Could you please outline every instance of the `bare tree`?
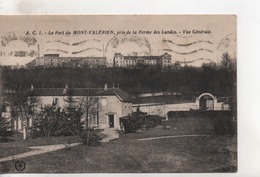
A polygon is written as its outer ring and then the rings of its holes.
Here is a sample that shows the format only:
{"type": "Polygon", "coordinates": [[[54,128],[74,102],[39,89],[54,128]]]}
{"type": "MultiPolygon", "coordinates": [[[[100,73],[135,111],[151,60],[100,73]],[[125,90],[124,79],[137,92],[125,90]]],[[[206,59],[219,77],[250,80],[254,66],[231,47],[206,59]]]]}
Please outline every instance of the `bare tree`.
{"type": "Polygon", "coordinates": [[[99,102],[99,98],[95,96],[88,96],[84,97],[81,97],[80,100],[80,104],[79,104],[81,108],[85,110],[85,124],[86,128],[91,128],[91,126],[93,122],[94,119],[96,119],[96,124],[98,124],[99,116],[99,111],[101,107],[99,102]]]}
{"type": "Polygon", "coordinates": [[[31,89],[27,89],[27,91],[24,86],[22,80],[21,82],[17,84],[17,86],[13,92],[13,93],[9,95],[9,99],[10,99],[12,105],[12,109],[16,109],[17,111],[16,113],[18,117],[20,117],[22,121],[23,125],[23,139],[26,139],[28,134],[29,124],[30,119],[34,120],[33,119],[33,118],[36,114],[38,105],[40,104],[40,99],[37,97],[32,95],[31,89]]]}

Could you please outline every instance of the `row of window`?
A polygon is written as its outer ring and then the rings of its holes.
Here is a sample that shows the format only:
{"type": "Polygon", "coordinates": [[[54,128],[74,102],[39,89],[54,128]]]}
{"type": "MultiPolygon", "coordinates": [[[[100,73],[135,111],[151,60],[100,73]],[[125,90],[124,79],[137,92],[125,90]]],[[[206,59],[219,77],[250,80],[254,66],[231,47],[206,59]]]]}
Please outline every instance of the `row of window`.
{"type": "MultiPolygon", "coordinates": [[[[101,98],[100,101],[101,106],[100,109],[102,110],[106,110],[107,108],[107,102],[106,98],[101,98]]],[[[53,98],[52,102],[52,106],[60,106],[59,103],[59,98],[53,98]]],[[[124,107],[126,109],[131,109],[131,105],[129,104],[125,104],[124,107]]]]}

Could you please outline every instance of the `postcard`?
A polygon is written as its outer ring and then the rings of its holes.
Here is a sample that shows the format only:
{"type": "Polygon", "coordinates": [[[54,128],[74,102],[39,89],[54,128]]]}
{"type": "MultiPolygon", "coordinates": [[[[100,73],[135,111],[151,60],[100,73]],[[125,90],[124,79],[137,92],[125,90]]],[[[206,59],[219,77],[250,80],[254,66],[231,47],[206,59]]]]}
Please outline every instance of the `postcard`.
{"type": "Polygon", "coordinates": [[[237,172],[237,57],[237,27],[235,15],[55,15],[33,15],[31,16],[0,16],[0,153],[0,173],[131,173],[233,173],[237,172]]]}

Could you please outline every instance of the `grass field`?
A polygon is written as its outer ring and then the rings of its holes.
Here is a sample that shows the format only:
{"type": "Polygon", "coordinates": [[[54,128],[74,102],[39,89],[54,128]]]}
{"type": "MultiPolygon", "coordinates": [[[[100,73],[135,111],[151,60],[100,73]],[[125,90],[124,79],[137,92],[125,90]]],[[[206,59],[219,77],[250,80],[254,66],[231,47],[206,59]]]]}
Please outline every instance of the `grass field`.
{"type": "Polygon", "coordinates": [[[0,158],[6,157],[8,156],[15,155],[20,153],[27,152],[31,150],[29,147],[34,146],[52,145],[59,144],[70,143],[74,143],[79,141],[79,139],[77,136],[61,137],[44,137],[33,139],[22,140],[22,135],[17,133],[16,132],[15,137],[20,136],[20,139],[18,140],[4,143],[0,143],[0,158]]]}
{"type": "MultiPolygon", "coordinates": [[[[103,143],[97,146],[88,147],[83,145],[29,157],[22,159],[26,164],[26,169],[22,172],[33,173],[38,173],[43,172],[47,173],[86,172],[101,173],[112,172],[117,173],[121,172],[138,173],[143,172],[145,173],[160,172],[231,172],[236,171],[236,137],[226,135],[220,136],[215,135],[192,137],[184,137],[143,141],[138,141],[138,138],[143,138],[148,137],[159,131],[155,129],[151,129],[141,133],[121,134],[119,139],[107,143],[103,143]]],[[[56,137],[54,138],[42,138],[20,142],[20,147],[26,148],[32,145],[40,144],[44,145],[71,140],[76,140],[76,137],[56,137]]],[[[14,167],[14,161],[0,163],[0,171],[3,173],[17,173],[14,167]]]]}

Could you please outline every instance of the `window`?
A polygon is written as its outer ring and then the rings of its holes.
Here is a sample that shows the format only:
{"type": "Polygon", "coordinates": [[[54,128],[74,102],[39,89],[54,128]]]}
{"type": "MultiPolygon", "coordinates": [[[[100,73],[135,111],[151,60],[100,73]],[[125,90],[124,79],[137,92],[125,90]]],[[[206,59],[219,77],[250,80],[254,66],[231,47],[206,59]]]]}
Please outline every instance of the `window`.
{"type": "Polygon", "coordinates": [[[107,102],[106,98],[102,98],[101,101],[101,108],[102,110],[106,110],[107,102]]]}
{"type": "Polygon", "coordinates": [[[97,125],[97,116],[98,115],[94,114],[90,116],[90,122],[91,120],[90,124],[93,125],[97,125]]]}

